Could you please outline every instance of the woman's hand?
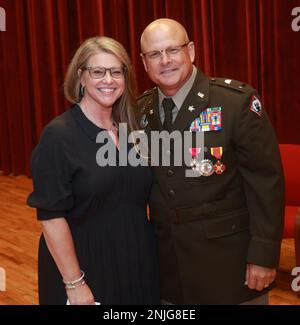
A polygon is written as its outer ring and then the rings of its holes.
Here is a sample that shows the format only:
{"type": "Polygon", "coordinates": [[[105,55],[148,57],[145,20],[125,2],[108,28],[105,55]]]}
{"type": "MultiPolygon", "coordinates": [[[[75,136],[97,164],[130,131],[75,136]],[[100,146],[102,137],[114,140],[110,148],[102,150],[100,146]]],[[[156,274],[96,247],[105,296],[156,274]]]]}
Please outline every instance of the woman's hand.
{"type": "Polygon", "coordinates": [[[74,289],[70,289],[66,290],[68,298],[70,305],[95,305],[95,302],[94,297],[90,289],[86,283],[85,284],[81,284],[77,285],[74,289]]]}

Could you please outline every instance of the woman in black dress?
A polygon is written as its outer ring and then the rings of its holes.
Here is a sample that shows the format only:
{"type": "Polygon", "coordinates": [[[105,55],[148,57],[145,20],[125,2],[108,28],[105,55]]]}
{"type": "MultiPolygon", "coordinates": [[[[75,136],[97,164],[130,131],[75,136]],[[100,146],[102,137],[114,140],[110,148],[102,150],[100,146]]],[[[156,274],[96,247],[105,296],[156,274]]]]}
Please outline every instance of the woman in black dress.
{"type": "Polygon", "coordinates": [[[112,142],[117,163],[119,158],[118,123],[126,123],[129,131],[136,129],[133,73],[129,58],[123,46],[113,39],[105,37],[95,37],[87,40],[78,49],[71,62],[65,80],[65,97],[74,104],[71,108],[50,122],[44,129],[39,143],[32,155],[32,169],[34,188],[28,199],[28,204],[37,209],[37,218],[41,221],[43,229],[39,247],[39,296],[40,304],[66,304],[67,300],[72,304],[94,304],[98,302],[102,304],[159,304],[157,259],[153,226],[147,218],[146,207],[152,180],[150,167],[123,167],[112,164],[101,168],[96,160],[97,151],[105,144],[97,143],[96,138],[99,132],[107,132],[112,142]]]}

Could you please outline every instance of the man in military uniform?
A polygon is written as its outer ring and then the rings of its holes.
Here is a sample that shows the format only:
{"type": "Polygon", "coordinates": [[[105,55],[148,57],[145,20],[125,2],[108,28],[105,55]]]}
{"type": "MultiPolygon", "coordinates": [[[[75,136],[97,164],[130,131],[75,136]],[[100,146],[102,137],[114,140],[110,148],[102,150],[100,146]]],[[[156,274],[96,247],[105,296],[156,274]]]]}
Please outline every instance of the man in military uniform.
{"type": "MultiPolygon", "coordinates": [[[[189,41],[187,33],[182,25],[172,19],[159,19],[147,26],[141,37],[142,60],[146,71],[157,87],[145,92],[139,99],[139,106],[142,115],[141,125],[149,136],[151,131],[173,130],[196,132],[204,132],[204,144],[202,148],[189,148],[194,162],[190,168],[199,173],[199,177],[186,177],[187,166],[176,166],[172,161],[170,166],[153,167],[154,173],[154,180],[150,201],[150,214],[155,223],[160,257],[161,299],[174,304],[267,304],[267,292],[274,287],[274,281],[279,259],[281,238],[283,225],[284,195],[282,167],[276,138],[268,117],[261,104],[257,92],[248,85],[229,79],[209,78],[193,65],[195,51],[193,42],[189,41]],[[204,158],[197,162],[198,152],[204,153],[204,158]]],[[[173,159],[174,151],[170,150],[169,154],[173,159]]]]}

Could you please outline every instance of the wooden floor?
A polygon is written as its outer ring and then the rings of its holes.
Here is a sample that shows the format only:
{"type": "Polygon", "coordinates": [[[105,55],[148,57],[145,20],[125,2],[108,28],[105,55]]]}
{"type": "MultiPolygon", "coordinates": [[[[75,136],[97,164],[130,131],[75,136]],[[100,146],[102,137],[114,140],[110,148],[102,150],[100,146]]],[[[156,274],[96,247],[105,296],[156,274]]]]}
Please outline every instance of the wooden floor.
{"type": "MultiPolygon", "coordinates": [[[[40,226],[36,220],[35,211],[26,205],[26,199],[32,188],[31,180],[25,177],[13,177],[0,175],[0,263],[0,277],[4,268],[6,275],[6,291],[0,291],[0,305],[34,305],[38,303],[37,284],[37,253],[38,241],[40,233],[40,226]]],[[[290,290],[291,281],[290,270],[295,266],[294,251],[292,240],[285,240],[282,245],[282,249],[280,267],[281,270],[278,275],[278,287],[272,290],[270,296],[270,303],[276,305],[300,305],[300,299],[297,299],[296,294],[290,290]]],[[[0,290],[1,288],[1,278],[0,280],[0,290]]]]}

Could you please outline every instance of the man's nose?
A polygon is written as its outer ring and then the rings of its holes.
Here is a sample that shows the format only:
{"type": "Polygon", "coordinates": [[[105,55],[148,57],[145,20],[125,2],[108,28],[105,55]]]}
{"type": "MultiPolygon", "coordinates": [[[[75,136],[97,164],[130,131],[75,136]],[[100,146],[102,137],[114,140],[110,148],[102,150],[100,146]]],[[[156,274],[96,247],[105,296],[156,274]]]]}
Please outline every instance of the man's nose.
{"type": "Polygon", "coordinates": [[[170,62],[170,56],[165,52],[167,51],[162,51],[161,54],[161,56],[160,60],[162,64],[166,64],[170,62]]]}

